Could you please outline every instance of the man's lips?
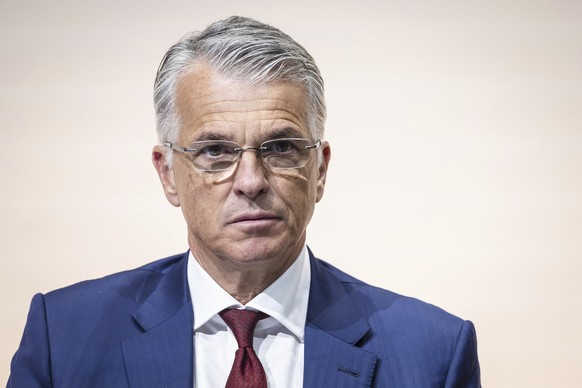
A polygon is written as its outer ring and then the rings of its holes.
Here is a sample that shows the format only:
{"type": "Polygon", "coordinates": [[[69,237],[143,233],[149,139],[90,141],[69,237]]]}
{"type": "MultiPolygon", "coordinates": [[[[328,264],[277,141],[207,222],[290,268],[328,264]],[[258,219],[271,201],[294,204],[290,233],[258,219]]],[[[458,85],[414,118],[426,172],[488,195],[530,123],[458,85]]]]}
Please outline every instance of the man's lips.
{"type": "Polygon", "coordinates": [[[272,213],[266,212],[257,212],[253,213],[246,213],[238,215],[232,218],[229,222],[229,224],[241,224],[239,223],[257,224],[263,222],[270,222],[275,221],[281,219],[277,215],[272,213]]]}

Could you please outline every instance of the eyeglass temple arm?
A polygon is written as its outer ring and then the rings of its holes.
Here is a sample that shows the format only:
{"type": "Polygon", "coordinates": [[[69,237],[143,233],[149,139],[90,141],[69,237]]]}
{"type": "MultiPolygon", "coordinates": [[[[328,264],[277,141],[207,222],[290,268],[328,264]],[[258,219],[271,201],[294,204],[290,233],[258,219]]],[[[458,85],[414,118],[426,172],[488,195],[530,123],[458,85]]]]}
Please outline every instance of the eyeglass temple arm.
{"type": "Polygon", "coordinates": [[[312,145],[304,147],[307,149],[315,149],[319,148],[319,147],[321,144],[321,139],[319,140],[312,145]]]}
{"type": "Polygon", "coordinates": [[[196,151],[194,149],[183,147],[174,144],[166,141],[166,142],[163,143],[164,146],[169,148],[173,150],[189,153],[188,152],[196,151]]]}

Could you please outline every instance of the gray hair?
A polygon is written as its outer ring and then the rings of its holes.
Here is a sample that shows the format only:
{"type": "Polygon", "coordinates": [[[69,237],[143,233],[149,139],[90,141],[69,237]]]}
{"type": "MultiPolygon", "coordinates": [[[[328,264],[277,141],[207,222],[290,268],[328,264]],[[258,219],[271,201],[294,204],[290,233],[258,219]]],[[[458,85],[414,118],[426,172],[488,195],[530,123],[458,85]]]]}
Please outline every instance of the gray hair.
{"type": "Polygon", "coordinates": [[[324,83],[319,70],[312,56],[298,43],[285,33],[273,27],[249,18],[234,16],[214,23],[200,33],[196,32],[188,34],[170,48],[162,60],[158,70],[154,86],[154,101],[159,142],[177,142],[181,123],[176,104],[176,89],[179,82],[196,63],[206,62],[215,70],[225,76],[251,84],[260,84],[275,81],[292,81],[305,88],[308,98],[308,120],[309,130],[314,141],[323,138],[326,115],[326,107],[324,97],[324,83]]]}

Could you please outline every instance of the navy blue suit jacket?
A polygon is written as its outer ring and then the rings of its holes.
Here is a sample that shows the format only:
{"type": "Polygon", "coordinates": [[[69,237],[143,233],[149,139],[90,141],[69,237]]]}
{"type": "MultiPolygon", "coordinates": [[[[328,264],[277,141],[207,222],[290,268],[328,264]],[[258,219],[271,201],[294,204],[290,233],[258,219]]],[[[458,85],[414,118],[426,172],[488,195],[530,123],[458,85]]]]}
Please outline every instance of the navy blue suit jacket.
{"type": "MultiPolygon", "coordinates": [[[[43,295],[38,293],[33,299],[22,341],[13,359],[8,387],[26,388],[43,387],[122,387],[149,388],[172,387],[193,388],[193,309],[187,285],[187,253],[160,260],[137,269],[81,283],[43,295]]],[[[432,305],[368,285],[317,259],[310,253],[312,276],[305,335],[304,362],[304,387],[428,387],[465,388],[480,387],[475,331],[471,322],[462,320],[432,305]]]]}

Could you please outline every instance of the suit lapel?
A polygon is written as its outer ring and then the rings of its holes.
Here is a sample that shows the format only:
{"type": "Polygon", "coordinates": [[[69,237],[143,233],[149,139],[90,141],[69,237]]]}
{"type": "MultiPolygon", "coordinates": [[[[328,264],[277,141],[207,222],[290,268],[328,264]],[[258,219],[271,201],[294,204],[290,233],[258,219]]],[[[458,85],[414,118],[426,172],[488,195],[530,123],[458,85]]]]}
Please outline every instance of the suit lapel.
{"type": "Polygon", "coordinates": [[[154,291],[133,315],[136,322],[144,332],[136,336],[126,339],[122,344],[124,359],[128,378],[129,386],[143,388],[152,387],[193,387],[193,311],[187,284],[187,253],[183,259],[165,273],[154,291]]]}
{"type": "Polygon", "coordinates": [[[311,266],[311,286],[305,333],[304,374],[304,387],[338,386],[345,387],[370,387],[375,371],[377,360],[376,355],[359,348],[357,344],[363,343],[370,329],[366,322],[339,280],[330,273],[310,252],[311,266]]]}

